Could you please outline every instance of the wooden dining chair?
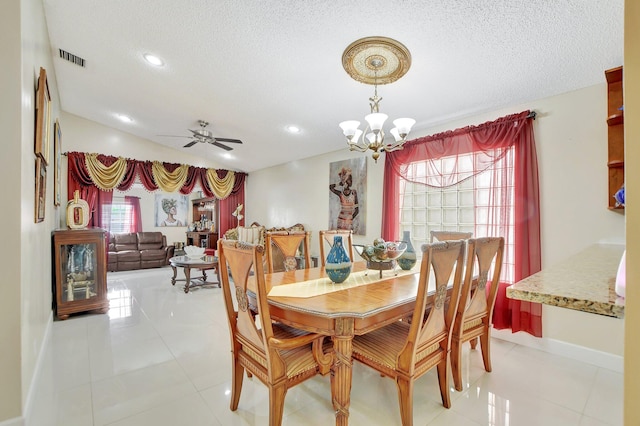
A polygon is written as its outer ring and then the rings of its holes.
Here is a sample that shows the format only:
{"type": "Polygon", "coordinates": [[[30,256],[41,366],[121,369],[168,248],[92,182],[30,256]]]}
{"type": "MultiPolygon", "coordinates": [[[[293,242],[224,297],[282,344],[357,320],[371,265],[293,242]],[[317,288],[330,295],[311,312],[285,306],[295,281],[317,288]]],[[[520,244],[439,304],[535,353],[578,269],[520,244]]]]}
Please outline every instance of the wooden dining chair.
{"type": "Polygon", "coordinates": [[[464,241],[450,241],[422,245],[422,256],[415,308],[411,322],[396,321],[384,327],[354,338],[353,345],[353,358],[373,368],[382,374],[395,380],[398,392],[402,425],[409,426],[413,424],[413,397],[414,381],[435,366],[437,370],[440,391],[443,405],[447,408],[451,406],[448,369],[451,331],[456,311],[462,277],[464,250],[464,241]],[[457,301],[444,306],[449,285],[451,289],[451,300],[457,301]],[[435,279],[435,293],[428,295],[429,281],[435,279]],[[424,321],[425,309],[430,304],[432,308],[424,321]]]}
{"type": "Polygon", "coordinates": [[[487,237],[467,240],[468,246],[465,275],[452,333],[451,353],[452,373],[456,391],[462,391],[462,343],[470,341],[472,349],[476,348],[478,336],[480,340],[481,348],[485,370],[491,373],[490,342],[493,311],[495,303],[503,261],[504,243],[504,237],[487,237]]]}
{"type": "Polygon", "coordinates": [[[232,344],[232,391],[230,405],[232,411],[237,410],[242,387],[244,370],[256,377],[269,388],[269,426],[279,426],[282,421],[285,396],[288,389],[314,376],[318,373],[327,374],[330,370],[333,355],[323,353],[323,336],[318,334],[309,334],[272,321],[269,310],[262,257],[263,247],[238,241],[220,239],[218,243],[218,252],[224,298],[232,344]],[[248,281],[252,268],[255,272],[255,298],[258,317],[257,321],[248,305],[248,281]],[[229,280],[232,273],[233,280],[229,280]]]}
{"type": "Polygon", "coordinates": [[[446,231],[435,231],[431,230],[430,235],[431,239],[430,240],[431,243],[439,241],[460,240],[466,240],[472,237],[473,233],[471,232],[446,231]]]}
{"type": "Polygon", "coordinates": [[[320,250],[321,266],[325,267],[328,251],[325,255],[325,247],[329,245],[329,250],[333,245],[335,236],[342,236],[343,246],[347,252],[351,261],[354,262],[353,247],[353,242],[352,240],[353,230],[320,230],[319,232],[320,250]]]}
{"type": "Polygon", "coordinates": [[[266,259],[268,274],[282,270],[287,271],[298,269],[298,265],[296,257],[301,244],[304,258],[304,269],[309,268],[311,263],[310,254],[310,231],[272,231],[265,234],[266,259]],[[277,258],[281,258],[282,265],[275,265],[277,258]],[[278,251],[281,256],[276,256],[276,251],[278,251]]]}

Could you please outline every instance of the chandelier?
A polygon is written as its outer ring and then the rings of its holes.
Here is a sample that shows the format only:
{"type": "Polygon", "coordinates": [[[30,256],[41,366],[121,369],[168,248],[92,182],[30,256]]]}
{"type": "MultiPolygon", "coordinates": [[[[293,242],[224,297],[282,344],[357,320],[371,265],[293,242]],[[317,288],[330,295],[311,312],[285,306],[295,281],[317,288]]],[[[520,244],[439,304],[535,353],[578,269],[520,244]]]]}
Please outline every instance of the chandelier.
{"type": "Polygon", "coordinates": [[[350,76],[357,81],[367,84],[374,85],[374,96],[369,98],[371,113],[365,116],[366,126],[364,131],[359,129],[360,122],[356,120],[343,121],[339,124],[347,141],[350,151],[366,152],[372,150],[372,156],[376,163],[382,151],[389,152],[402,149],[415,120],[410,118],[400,118],[393,121],[394,127],[389,132],[393,137],[393,142],[386,142],[383,126],[389,116],[379,112],[379,104],[382,98],[378,96],[377,86],[397,81],[407,72],[411,64],[411,57],[407,48],[398,41],[385,37],[367,37],[355,41],[345,49],[342,58],[343,67],[350,76]]]}

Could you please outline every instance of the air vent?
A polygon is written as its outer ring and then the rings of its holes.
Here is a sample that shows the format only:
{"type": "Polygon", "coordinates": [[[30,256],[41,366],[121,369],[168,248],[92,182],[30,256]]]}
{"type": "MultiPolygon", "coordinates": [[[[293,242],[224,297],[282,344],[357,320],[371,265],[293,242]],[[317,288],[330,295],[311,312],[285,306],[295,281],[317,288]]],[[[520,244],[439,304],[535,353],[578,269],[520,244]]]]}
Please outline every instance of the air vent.
{"type": "Polygon", "coordinates": [[[85,59],[82,58],[66,51],[62,49],[59,49],[59,54],[60,58],[73,63],[82,67],[85,67],[85,59]]]}

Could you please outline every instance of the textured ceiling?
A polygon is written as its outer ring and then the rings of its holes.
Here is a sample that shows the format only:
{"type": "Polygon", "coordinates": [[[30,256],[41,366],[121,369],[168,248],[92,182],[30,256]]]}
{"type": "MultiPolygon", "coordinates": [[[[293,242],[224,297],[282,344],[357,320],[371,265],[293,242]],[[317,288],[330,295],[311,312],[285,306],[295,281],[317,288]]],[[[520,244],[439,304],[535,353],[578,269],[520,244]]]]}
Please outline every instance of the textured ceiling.
{"type": "Polygon", "coordinates": [[[197,156],[206,157],[228,169],[251,171],[347,147],[337,123],[347,119],[361,120],[369,111],[368,99],[373,93],[373,87],[352,80],[342,68],[341,57],[345,48],[356,39],[369,36],[387,36],[402,42],[412,53],[412,67],[398,82],[379,87],[380,110],[393,118],[408,116],[416,119],[416,131],[457,118],[562,93],[603,82],[603,70],[623,64],[623,0],[438,0],[275,1],[217,0],[44,0],[45,10],[62,110],[197,156]],[[225,151],[205,143],[182,149],[189,139],[157,135],[190,135],[189,129],[198,129],[197,119],[208,120],[214,136],[242,139],[244,145],[234,145],[233,160],[220,157],[225,151]],[[86,59],[85,69],[65,61],[57,56],[60,48],[86,59]],[[166,61],[162,69],[149,66],[141,57],[149,51],[166,61]],[[119,113],[133,117],[134,123],[124,124],[115,117],[119,113]],[[293,135],[284,130],[289,124],[300,127],[303,132],[293,135]]]}

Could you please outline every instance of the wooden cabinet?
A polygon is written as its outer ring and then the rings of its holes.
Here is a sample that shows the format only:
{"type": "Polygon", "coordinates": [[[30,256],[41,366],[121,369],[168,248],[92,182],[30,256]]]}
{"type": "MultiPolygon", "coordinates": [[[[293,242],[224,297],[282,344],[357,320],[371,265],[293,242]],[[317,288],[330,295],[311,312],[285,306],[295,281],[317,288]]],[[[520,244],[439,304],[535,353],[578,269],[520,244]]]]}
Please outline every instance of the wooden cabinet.
{"type": "Polygon", "coordinates": [[[187,245],[191,245],[199,247],[203,247],[211,249],[217,249],[218,234],[213,232],[205,231],[189,231],[186,233],[187,245]]]}
{"type": "Polygon", "coordinates": [[[218,199],[214,198],[200,198],[192,200],[192,221],[195,222],[202,221],[204,220],[210,223],[217,225],[218,219],[218,199]]]}
{"type": "Polygon", "coordinates": [[[606,71],[608,106],[607,112],[608,138],[608,209],[623,210],[625,206],[616,206],[614,195],[621,187],[624,183],[624,131],[623,88],[623,67],[618,67],[606,71]]]}
{"type": "Polygon", "coordinates": [[[52,233],[53,266],[55,273],[53,287],[55,312],[59,319],[66,319],[73,313],[92,311],[107,312],[109,308],[106,285],[106,266],[105,231],[97,228],[89,229],[57,230],[52,233]]]}

